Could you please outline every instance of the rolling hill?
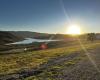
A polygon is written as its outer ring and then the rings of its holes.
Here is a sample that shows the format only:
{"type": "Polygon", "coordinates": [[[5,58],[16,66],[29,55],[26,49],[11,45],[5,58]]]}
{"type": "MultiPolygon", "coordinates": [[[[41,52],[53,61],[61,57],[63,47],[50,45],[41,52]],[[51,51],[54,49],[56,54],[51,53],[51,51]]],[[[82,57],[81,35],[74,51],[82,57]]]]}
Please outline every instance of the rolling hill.
{"type": "Polygon", "coordinates": [[[0,45],[8,43],[11,43],[17,41],[22,40],[22,38],[12,34],[6,31],[0,31],[0,45]]]}

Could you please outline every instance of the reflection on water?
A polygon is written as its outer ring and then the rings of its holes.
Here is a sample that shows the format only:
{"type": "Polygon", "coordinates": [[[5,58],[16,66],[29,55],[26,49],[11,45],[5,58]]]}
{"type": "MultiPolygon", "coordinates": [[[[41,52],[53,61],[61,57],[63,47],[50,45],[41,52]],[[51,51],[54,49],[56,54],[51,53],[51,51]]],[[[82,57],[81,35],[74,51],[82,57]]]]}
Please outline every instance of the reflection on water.
{"type": "Polygon", "coordinates": [[[17,42],[11,43],[9,44],[29,44],[35,42],[47,42],[56,41],[60,41],[58,40],[49,40],[37,39],[30,38],[26,38],[25,40],[17,42]]]}

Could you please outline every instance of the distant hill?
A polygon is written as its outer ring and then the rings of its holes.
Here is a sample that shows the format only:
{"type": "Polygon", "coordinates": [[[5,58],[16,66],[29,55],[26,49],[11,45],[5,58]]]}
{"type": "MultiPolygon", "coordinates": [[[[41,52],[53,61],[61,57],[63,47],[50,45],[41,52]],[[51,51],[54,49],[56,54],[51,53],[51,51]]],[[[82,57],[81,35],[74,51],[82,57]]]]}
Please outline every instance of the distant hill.
{"type": "Polygon", "coordinates": [[[55,39],[64,39],[71,38],[73,37],[65,34],[55,34],[41,33],[36,32],[24,31],[9,31],[10,33],[14,35],[25,39],[25,38],[29,38],[42,39],[52,39],[50,38],[55,39]]]}
{"type": "Polygon", "coordinates": [[[27,31],[10,31],[8,32],[16,36],[23,38],[42,38],[43,40],[43,38],[48,36],[48,34],[44,33],[33,32],[27,31]]]}
{"type": "Polygon", "coordinates": [[[26,38],[30,38],[43,39],[48,39],[51,35],[44,33],[40,33],[27,31],[0,31],[0,44],[5,44],[14,42],[22,40],[26,38]]]}
{"type": "MultiPolygon", "coordinates": [[[[75,39],[75,37],[64,34],[55,34],[41,33],[36,32],[24,31],[0,31],[0,44],[3,44],[10,43],[22,40],[26,38],[30,38],[41,39],[60,39],[71,40],[75,39]]],[[[86,38],[86,34],[82,35],[80,37],[84,39],[86,38]]],[[[100,38],[100,34],[96,34],[98,38],[100,38]]]]}
{"type": "Polygon", "coordinates": [[[14,35],[6,31],[0,31],[0,46],[2,44],[11,43],[17,41],[22,40],[22,38],[14,35]]]}

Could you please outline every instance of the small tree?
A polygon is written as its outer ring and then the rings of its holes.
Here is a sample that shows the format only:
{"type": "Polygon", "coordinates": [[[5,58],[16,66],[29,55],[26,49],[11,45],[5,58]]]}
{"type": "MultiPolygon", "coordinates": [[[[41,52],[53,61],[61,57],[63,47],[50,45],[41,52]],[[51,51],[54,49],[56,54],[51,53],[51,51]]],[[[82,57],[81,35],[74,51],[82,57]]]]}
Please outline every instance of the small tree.
{"type": "Polygon", "coordinates": [[[88,33],[87,36],[87,40],[93,42],[96,38],[96,37],[95,33],[88,33]]]}

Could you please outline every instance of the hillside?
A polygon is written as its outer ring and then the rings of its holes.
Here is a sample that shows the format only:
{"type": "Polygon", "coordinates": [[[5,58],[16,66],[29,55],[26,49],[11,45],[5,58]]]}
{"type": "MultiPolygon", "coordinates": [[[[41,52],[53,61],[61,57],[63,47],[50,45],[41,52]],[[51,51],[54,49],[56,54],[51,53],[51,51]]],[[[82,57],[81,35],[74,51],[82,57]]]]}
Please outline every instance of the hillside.
{"type": "Polygon", "coordinates": [[[6,31],[0,31],[0,46],[2,44],[11,43],[17,41],[22,40],[22,38],[12,34],[6,31]]]}
{"type": "Polygon", "coordinates": [[[55,34],[41,33],[37,32],[23,31],[7,31],[10,33],[16,36],[21,37],[24,39],[25,38],[29,38],[42,39],[52,39],[50,38],[55,39],[70,39],[68,38],[72,39],[73,37],[74,36],[70,36],[66,34],[55,34]]]}
{"type": "Polygon", "coordinates": [[[22,37],[23,38],[42,38],[40,39],[48,38],[48,34],[50,37],[50,34],[44,33],[33,32],[27,31],[9,31],[11,34],[22,37]]]}
{"type": "Polygon", "coordinates": [[[0,66],[1,64],[0,73],[0,79],[3,80],[100,80],[99,71],[96,71],[100,69],[99,63],[100,59],[99,56],[100,58],[100,40],[99,42],[91,43],[87,42],[86,44],[83,44],[85,48],[89,53],[85,54],[87,53],[81,48],[80,44],[79,44],[72,46],[59,48],[46,50],[36,51],[25,52],[18,54],[1,55],[0,58],[0,66]],[[95,65],[89,60],[92,60],[88,58],[87,54],[88,54],[90,58],[91,56],[94,62],[95,60],[95,65]]]}
{"type": "MultiPolygon", "coordinates": [[[[22,40],[26,38],[30,38],[41,39],[58,39],[71,40],[76,39],[76,37],[75,36],[71,36],[66,34],[55,34],[41,33],[36,32],[24,31],[0,31],[0,36],[1,40],[0,38],[0,44],[3,44],[17,41],[22,40]]],[[[82,39],[86,39],[86,34],[82,35],[78,36],[82,39]]],[[[96,34],[98,40],[100,38],[100,34],[96,34]]]]}

